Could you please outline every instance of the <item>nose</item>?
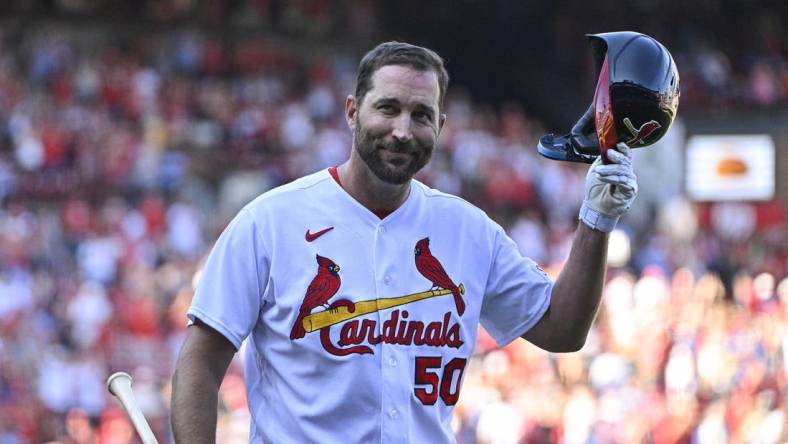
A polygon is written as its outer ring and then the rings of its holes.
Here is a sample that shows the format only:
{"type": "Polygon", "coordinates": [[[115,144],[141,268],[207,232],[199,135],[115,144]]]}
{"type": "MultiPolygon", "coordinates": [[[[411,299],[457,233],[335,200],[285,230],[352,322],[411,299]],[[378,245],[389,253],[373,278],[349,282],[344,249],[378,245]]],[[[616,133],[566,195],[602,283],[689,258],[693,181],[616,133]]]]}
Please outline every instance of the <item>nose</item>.
{"type": "Polygon", "coordinates": [[[392,135],[396,140],[400,142],[405,143],[409,142],[413,137],[411,125],[411,121],[409,117],[406,113],[402,113],[402,115],[398,116],[395,120],[393,124],[392,135]]]}

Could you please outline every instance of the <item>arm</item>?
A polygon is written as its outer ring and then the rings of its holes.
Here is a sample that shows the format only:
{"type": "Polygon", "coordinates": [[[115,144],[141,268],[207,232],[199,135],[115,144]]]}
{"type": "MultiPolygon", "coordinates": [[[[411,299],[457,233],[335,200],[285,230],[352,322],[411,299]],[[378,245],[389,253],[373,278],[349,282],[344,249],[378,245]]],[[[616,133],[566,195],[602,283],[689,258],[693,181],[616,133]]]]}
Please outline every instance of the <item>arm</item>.
{"type": "Polygon", "coordinates": [[[616,150],[608,150],[608,157],[612,163],[604,166],[599,158],[590,168],[586,178],[585,197],[580,212],[581,221],[575,235],[569,257],[552,290],[550,306],[538,323],[521,337],[550,352],[569,352],[581,350],[600,304],[605,274],[608,238],[620,216],[628,210],[637,195],[637,181],[631,165],[631,149],[621,142],[616,150]]]}
{"type": "Polygon", "coordinates": [[[576,232],[569,257],[552,290],[550,306],[538,323],[526,333],[523,338],[550,352],[571,352],[580,350],[584,344],[587,334],[596,315],[601,299],[605,270],[608,233],[592,229],[581,222],[576,232]]]}
{"type": "Polygon", "coordinates": [[[188,328],[186,340],[180,352],[172,382],[171,421],[176,443],[214,443],[216,431],[218,391],[227,369],[236,351],[234,347],[224,336],[201,322],[197,322],[188,328]]]}

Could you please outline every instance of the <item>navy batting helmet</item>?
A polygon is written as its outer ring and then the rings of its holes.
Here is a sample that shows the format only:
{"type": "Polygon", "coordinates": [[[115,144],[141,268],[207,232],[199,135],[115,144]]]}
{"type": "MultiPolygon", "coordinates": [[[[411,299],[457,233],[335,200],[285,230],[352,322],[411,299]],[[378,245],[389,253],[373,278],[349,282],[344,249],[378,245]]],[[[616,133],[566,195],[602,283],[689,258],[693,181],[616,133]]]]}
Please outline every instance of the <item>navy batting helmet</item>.
{"type": "Polygon", "coordinates": [[[661,43],[649,36],[635,32],[626,31],[588,35],[598,75],[593,103],[574,126],[568,135],[558,137],[549,133],[540,139],[538,149],[540,154],[551,159],[591,163],[601,154],[606,162],[606,150],[623,141],[633,148],[645,147],[654,143],[665,134],[675,118],[679,96],[679,76],[674,60],[669,52],[661,43]]]}

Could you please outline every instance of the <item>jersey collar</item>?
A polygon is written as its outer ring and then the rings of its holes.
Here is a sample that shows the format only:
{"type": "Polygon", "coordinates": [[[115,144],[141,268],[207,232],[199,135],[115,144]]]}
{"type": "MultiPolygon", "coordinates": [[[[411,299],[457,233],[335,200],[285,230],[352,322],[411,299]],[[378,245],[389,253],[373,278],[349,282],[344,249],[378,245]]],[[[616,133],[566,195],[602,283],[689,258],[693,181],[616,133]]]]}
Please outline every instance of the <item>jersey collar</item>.
{"type": "Polygon", "coordinates": [[[324,170],[325,174],[330,176],[331,185],[338,190],[342,200],[348,203],[348,207],[355,214],[372,225],[377,226],[382,223],[388,223],[396,219],[410,207],[415,199],[416,191],[414,180],[410,180],[408,196],[405,201],[396,209],[386,214],[379,214],[368,209],[362,205],[354,198],[342,187],[335,166],[331,172],[332,168],[324,170]]]}

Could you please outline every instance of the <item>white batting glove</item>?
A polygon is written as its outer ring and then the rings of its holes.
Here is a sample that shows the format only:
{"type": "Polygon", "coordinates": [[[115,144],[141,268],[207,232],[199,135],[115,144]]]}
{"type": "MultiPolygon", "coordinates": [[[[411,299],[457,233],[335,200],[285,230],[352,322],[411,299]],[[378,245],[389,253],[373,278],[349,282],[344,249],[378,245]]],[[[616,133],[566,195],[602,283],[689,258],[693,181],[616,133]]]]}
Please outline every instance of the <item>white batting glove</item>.
{"type": "Polygon", "coordinates": [[[604,166],[600,155],[590,167],[586,177],[584,199],[580,210],[579,219],[591,228],[605,232],[609,232],[613,230],[621,215],[625,213],[631,206],[638,192],[637,179],[632,166],[632,150],[624,143],[618,143],[615,150],[607,150],[607,156],[611,163],[604,166]]]}

